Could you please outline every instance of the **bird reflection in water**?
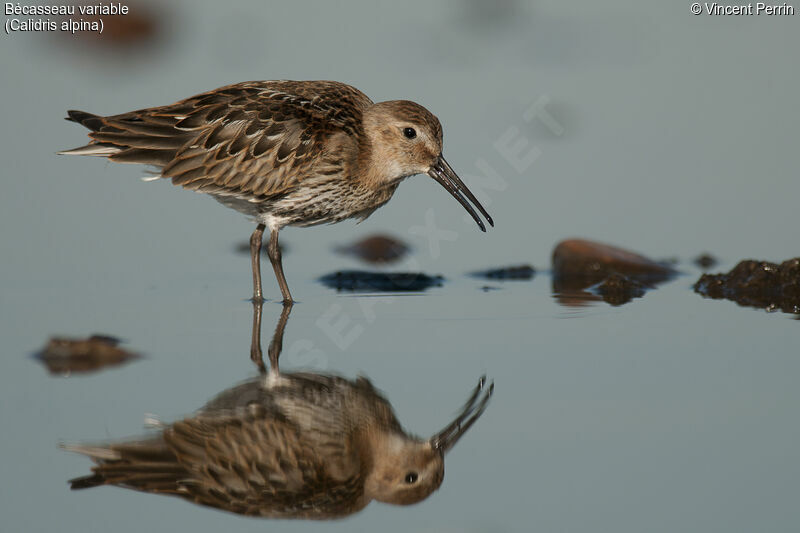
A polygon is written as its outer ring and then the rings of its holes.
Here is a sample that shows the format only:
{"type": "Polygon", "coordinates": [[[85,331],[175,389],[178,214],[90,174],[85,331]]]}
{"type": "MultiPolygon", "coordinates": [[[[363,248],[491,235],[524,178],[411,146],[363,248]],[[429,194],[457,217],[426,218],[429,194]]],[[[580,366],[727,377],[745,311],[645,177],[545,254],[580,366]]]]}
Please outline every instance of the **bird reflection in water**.
{"type": "Polygon", "coordinates": [[[442,484],[445,455],[484,412],[494,388],[483,376],[457,417],[440,431],[424,440],[404,432],[389,403],[364,376],[352,381],[335,375],[308,372],[280,373],[278,365],[284,330],[293,306],[285,305],[268,350],[270,368],[263,364],[260,341],[262,303],[254,303],[251,357],[261,371],[261,376],[222,392],[193,416],[168,426],[154,436],[139,440],[92,445],[68,445],[65,449],[86,455],[96,463],[90,475],[70,480],[73,490],[108,484],[146,492],[179,496],[195,503],[245,515],[280,518],[330,519],[349,515],[363,509],[371,500],[403,505],[423,501],[442,484]]]}

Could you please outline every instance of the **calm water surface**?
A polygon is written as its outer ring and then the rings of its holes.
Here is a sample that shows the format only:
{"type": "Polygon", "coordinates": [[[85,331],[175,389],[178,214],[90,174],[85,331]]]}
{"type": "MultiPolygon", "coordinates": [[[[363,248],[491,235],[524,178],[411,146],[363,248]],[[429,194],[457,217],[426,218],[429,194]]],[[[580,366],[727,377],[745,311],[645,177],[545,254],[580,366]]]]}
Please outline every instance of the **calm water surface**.
{"type": "MultiPolygon", "coordinates": [[[[368,10],[317,6],[318,16],[299,29],[308,7],[243,2],[232,6],[169,3],[173,36],[159,52],[117,60],[32,34],[5,36],[0,52],[3,68],[0,299],[0,411],[2,415],[0,519],[3,531],[261,531],[277,527],[285,531],[652,531],[789,532],[797,529],[800,467],[798,322],[794,317],[703,299],[690,289],[700,272],[689,260],[706,249],[721,258],[720,272],[749,257],[778,261],[797,255],[797,133],[800,72],[773,52],[800,47],[796,19],[692,17],[686,4],[584,4],[582,10],[551,2],[506,3],[511,15],[489,16],[472,2],[436,5],[423,20],[408,7],[388,4],[368,10]],[[70,493],[66,480],[89,472],[88,460],[58,450],[57,443],[115,439],[142,433],[146,413],[168,421],[190,414],[217,393],[257,374],[249,358],[251,318],[249,258],[234,251],[253,229],[247,221],[210,200],[163,183],[140,183],[144,169],[85,158],[56,157],[53,152],[84,143],[83,130],[60,119],[68,107],[108,114],[172,101],[229,82],[263,78],[335,79],[351,82],[375,99],[412,98],[431,108],[444,123],[447,160],[472,184],[493,169],[502,179],[482,191],[497,227],[483,235],[442,188],[423,175],[404,182],[392,202],[363,223],[283,231],[285,270],[297,303],[286,329],[281,366],[367,376],[386,394],[407,430],[423,435],[434,432],[457,411],[477,378],[485,373],[497,384],[486,413],[448,456],[444,484],[427,501],[408,509],[373,503],[361,513],[338,523],[266,522],[193,506],[178,500],[106,487],[70,493]],[[552,292],[548,255],[557,241],[575,235],[632,248],[656,258],[677,257],[682,275],[627,305],[562,306],[552,292]],[[316,281],[326,273],[363,266],[331,249],[377,231],[394,234],[413,245],[413,254],[392,269],[441,274],[447,281],[422,293],[395,295],[338,293],[316,281]],[[114,335],[145,357],[128,365],[86,376],[52,377],[30,356],[53,335],[85,336],[94,333],[114,335]],[[544,271],[525,282],[490,282],[465,275],[477,269],[527,262],[544,271]],[[497,146],[521,136],[537,151],[527,166],[502,155],[497,146]],[[523,117],[535,102],[545,106],[559,126],[523,117]]],[[[264,338],[269,338],[281,312],[279,303],[264,305],[264,338]]],[[[268,266],[263,266],[266,296],[279,294],[268,266]]]]}

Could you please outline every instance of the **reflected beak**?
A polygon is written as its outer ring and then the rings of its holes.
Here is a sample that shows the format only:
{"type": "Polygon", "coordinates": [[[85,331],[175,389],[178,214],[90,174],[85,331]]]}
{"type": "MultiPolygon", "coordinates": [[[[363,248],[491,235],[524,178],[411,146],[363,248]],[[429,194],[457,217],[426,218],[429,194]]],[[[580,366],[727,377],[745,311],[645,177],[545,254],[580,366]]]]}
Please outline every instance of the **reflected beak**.
{"type": "Polygon", "coordinates": [[[431,446],[443,455],[450,449],[483,413],[493,393],[494,384],[490,383],[487,388],[486,377],[482,375],[477,386],[457,417],[449,424],[430,439],[431,446]]]}
{"type": "Polygon", "coordinates": [[[442,185],[469,213],[477,223],[480,229],[485,232],[486,230],[485,226],[468,200],[474,204],[487,220],[489,225],[493,227],[493,221],[491,217],[442,156],[440,155],[436,161],[430,168],[427,174],[442,185]]]}

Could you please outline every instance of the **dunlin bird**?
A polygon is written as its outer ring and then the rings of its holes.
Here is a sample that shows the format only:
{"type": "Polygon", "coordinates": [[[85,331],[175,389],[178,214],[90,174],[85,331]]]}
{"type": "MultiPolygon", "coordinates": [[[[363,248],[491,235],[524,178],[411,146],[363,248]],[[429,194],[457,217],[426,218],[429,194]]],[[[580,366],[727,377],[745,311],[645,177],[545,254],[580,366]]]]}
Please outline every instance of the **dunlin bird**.
{"type": "Polygon", "coordinates": [[[428,440],[411,436],[402,429],[388,401],[363,376],[353,381],[333,375],[312,373],[270,373],[221,393],[196,415],[166,427],[161,433],[151,439],[91,446],[63,446],[67,449],[89,456],[96,464],[91,475],[71,480],[73,490],[109,484],[145,492],[179,496],[195,503],[245,515],[278,518],[328,519],[346,516],[364,508],[371,500],[403,505],[420,502],[441,486],[444,474],[444,455],[482,414],[494,389],[482,378],[457,418],[428,440]]]}
{"type": "Polygon", "coordinates": [[[442,129],[439,120],[420,104],[402,100],[373,103],[365,94],[346,84],[329,81],[257,81],[230,85],[168,105],[104,117],[78,111],[68,111],[68,119],[91,129],[89,145],[60,153],[107,157],[110,161],[149,164],[159,169],[153,179],[168,178],[177,185],[213,196],[216,200],[253,218],[258,225],[250,240],[255,300],[262,299],[259,257],[263,231],[269,227],[268,253],[285,302],[293,301],[283,271],[278,240],[279,230],[287,225],[308,226],[353,218],[364,219],[390,199],[402,179],[425,172],[445,187],[475,219],[482,231],[486,229],[470,201],[493,226],[493,220],[442,156],[442,129]]]}

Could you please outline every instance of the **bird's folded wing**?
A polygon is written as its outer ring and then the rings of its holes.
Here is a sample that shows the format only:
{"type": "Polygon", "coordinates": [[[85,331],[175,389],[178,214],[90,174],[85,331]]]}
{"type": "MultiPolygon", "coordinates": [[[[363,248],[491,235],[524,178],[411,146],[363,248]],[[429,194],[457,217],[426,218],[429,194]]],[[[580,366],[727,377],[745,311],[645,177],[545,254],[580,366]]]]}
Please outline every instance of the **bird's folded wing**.
{"type": "Polygon", "coordinates": [[[247,82],[229,86],[195,96],[171,105],[106,117],[71,111],[70,118],[92,129],[92,150],[102,149],[112,161],[150,164],[160,168],[160,175],[186,188],[219,195],[234,195],[260,199],[282,194],[308,176],[340,171],[342,164],[342,140],[355,143],[361,127],[361,111],[372,102],[357,89],[337,82],[279,82],[247,82]],[[337,133],[341,134],[333,151],[327,140],[337,133]]]}

